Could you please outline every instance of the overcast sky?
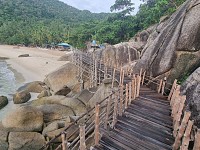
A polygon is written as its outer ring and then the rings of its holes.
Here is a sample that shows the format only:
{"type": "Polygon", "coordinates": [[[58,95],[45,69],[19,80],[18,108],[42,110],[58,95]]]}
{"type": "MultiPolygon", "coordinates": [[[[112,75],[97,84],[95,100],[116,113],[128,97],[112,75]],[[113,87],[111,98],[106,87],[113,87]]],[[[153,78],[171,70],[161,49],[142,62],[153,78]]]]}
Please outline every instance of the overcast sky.
{"type": "MultiPolygon", "coordinates": [[[[115,2],[115,0],[59,0],[62,1],[68,4],[69,5],[70,5],[81,10],[88,10],[92,12],[98,13],[103,12],[110,12],[110,6],[112,6],[115,2]]],[[[134,13],[136,13],[138,10],[138,8],[141,3],[141,1],[139,0],[133,0],[131,1],[135,4],[134,8],[135,7],[134,13]]]]}

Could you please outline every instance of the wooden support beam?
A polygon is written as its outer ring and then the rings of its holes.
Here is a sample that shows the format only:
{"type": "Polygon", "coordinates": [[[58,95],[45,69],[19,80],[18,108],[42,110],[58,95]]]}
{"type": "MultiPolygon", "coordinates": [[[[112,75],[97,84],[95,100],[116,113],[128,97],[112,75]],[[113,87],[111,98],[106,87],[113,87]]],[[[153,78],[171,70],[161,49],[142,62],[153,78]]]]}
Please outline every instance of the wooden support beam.
{"type": "Polygon", "coordinates": [[[129,106],[131,104],[132,98],[132,82],[129,82],[129,106]]]}
{"type": "Polygon", "coordinates": [[[99,115],[100,111],[99,113],[100,109],[100,105],[98,104],[96,104],[95,109],[95,145],[99,145],[100,136],[99,127],[100,120],[99,119],[99,115]]]}
{"type": "Polygon", "coordinates": [[[179,94],[180,86],[178,85],[172,95],[170,103],[170,104],[173,109],[173,106],[175,102],[177,94],[178,92],[179,94]]]}
{"type": "Polygon", "coordinates": [[[67,142],[68,144],[67,140],[67,137],[65,133],[64,132],[61,134],[62,144],[62,150],[68,150],[67,142]]]}
{"type": "Polygon", "coordinates": [[[139,97],[140,88],[141,80],[141,76],[137,76],[137,86],[136,97],[139,97]]]}
{"type": "Polygon", "coordinates": [[[115,96],[114,109],[113,116],[112,127],[114,128],[115,125],[117,121],[118,107],[118,93],[116,93],[115,96]]]}
{"type": "Polygon", "coordinates": [[[79,125],[80,131],[79,135],[80,139],[80,143],[79,150],[86,150],[85,136],[85,125],[79,125]]]}
{"type": "Polygon", "coordinates": [[[176,88],[177,84],[177,79],[175,79],[173,83],[172,88],[171,87],[170,93],[168,97],[168,100],[171,100],[172,95],[176,88]]]}
{"type": "Polygon", "coordinates": [[[167,78],[165,76],[162,83],[161,94],[164,95],[165,87],[167,78]]]}
{"type": "Polygon", "coordinates": [[[107,101],[107,103],[106,116],[104,125],[104,129],[108,130],[107,129],[108,125],[108,121],[111,107],[111,97],[110,95],[107,101]]]}
{"type": "Polygon", "coordinates": [[[193,150],[200,150],[200,129],[198,129],[195,135],[195,138],[193,150]]]}
{"type": "Polygon", "coordinates": [[[128,106],[128,102],[129,90],[128,84],[126,84],[126,95],[125,104],[125,108],[126,110],[128,106]]]}
{"type": "Polygon", "coordinates": [[[112,79],[112,89],[114,87],[115,77],[115,75],[116,69],[114,68],[112,79]]]}
{"type": "Polygon", "coordinates": [[[134,91],[134,95],[133,99],[136,99],[137,91],[137,76],[135,77],[134,75],[134,86],[135,84],[134,91]]]}
{"type": "Polygon", "coordinates": [[[157,92],[160,93],[162,86],[162,84],[163,80],[161,79],[158,87],[157,92]]]}
{"type": "Polygon", "coordinates": [[[146,75],[146,71],[144,71],[142,78],[142,83],[140,84],[144,85],[145,75],[146,75]]]}
{"type": "Polygon", "coordinates": [[[139,75],[141,78],[142,74],[143,69],[141,67],[139,75]]]}
{"type": "Polygon", "coordinates": [[[120,73],[120,78],[119,85],[121,85],[122,81],[122,73],[123,71],[121,66],[120,73]]]}
{"type": "Polygon", "coordinates": [[[183,121],[182,119],[181,125],[179,129],[178,133],[175,139],[175,142],[173,146],[173,150],[178,150],[181,144],[181,138],[182,138],[184,133],[187,126],[187,124],[191,115],[191,112],[190,111],[186,111],[184,114],[183,121]]]}
{"type": "Polygon", "coordinates": [[[121,85],[120,88],[120,103],[119,112],[119,116],[122,116],[123,108],[123,85],[121,85]]]}
{"type": "Polygon", "coordinates": [[[188,150],[188,148],[190,140],[191,131],[194,123],[194,121],[191,121],[189,120],[186,130],[184,134],[183,140],[182,141],[182,145],[180,149],[181,150],[188,150]]]}
{"type": "Polygon", "coordinates": [[[181,120],[182,113],[184,106],[184,105],[186,98],[183,98],[182,96],[181,101],[178,112],[174,117],[174,122],[173,120],[174,124],[173,122],[174,126],[174,129],[173,134],[175,138],[176,136],[177,135],[180,124],[180,120],[181,120]]]}
{"type": "Polygon", "coordinates": [[[135,99],[135,77],[133,77],[132,82],[132,93],[131,91],[132,95],[132,99],[135,99]]]}
{"type": "Polygon", "coordinates": [[[123,85],[124,81],[125,71],[123,69],[122,74],[122,80],[121,85],[123,85]]]}
{"type": "Polygon", "coordinates": [[[178,86],[175,93],[174,92],[174,96],[173,99],[174,97],[172,108],[172,113],[171,115],[173,118],[176,113],[177,113],[179,105],[180,105],[181,98],[180,93],[180,86],[178,86]]]}

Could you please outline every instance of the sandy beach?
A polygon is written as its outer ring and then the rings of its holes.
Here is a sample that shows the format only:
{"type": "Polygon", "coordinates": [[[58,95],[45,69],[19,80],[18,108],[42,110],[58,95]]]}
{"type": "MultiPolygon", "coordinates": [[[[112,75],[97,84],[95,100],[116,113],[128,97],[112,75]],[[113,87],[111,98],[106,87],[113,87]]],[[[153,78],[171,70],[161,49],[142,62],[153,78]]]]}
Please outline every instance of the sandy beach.
{"type": "Polygon", "coordinates": [[[57,59],[61,56],[65,54],[65,52],[58,51],[54,50],[41,49],[37,48],[31,48],[23,47],[17,48],[13,46],[10,46],[0,45],[0,57],[6,57],[10,59],[6,60],[14,72],[16,76],[17,80],[23,81],[25,83],[33,81],[43,81],[46,75],[55,70],[66,63],[66,62],[61,61],[57,61],[57,59]],[[28,54],[31,56],[29,57],[17,57],[22,54],[28,54]]]}
{"type": "MultiPolygon", "coordinates": [[[[17,48],[13,46],[0,45],[0,57],[4,57],[9,58],[5,60],[9,66],[9,69],[14,73],[15,79],[17,84],[21,86],[25,84],[26,83],[34,81],[42,81],[44,80],[46,75],[55,70],[66,63],[67,62],[61,61],[57,61],[57,59],[61,56],[65,54],[65,52],[58,51],[54,50],[41,49],[35,48],[31,48],[23,47],[17,48]],[[17,57],[22,54],[28,54],[31,56],[29,57],[17,57]]],[[[9,102],[7,106],[0,110],[0,120],[8,113],[12,110],[17,109],[15,108],[20,107],[20,104],[16,105],[13,103],[12,96],[8,96],[9,102]]],[[[31,100],[36,98],[38,94],[31,93],[31,100]]],[[[6,94],[15,94],[11,92],[6,94]]]]}

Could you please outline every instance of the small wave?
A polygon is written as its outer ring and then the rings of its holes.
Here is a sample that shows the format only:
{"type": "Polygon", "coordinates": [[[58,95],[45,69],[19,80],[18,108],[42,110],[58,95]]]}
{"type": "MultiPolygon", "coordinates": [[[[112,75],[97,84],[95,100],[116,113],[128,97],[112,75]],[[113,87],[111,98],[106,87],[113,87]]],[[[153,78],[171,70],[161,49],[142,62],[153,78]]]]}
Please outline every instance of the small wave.
{"type": "Polygon", "coordinates": [[[17,87],[16,86],[16,82],[14,73],[9,69],[6,62],[4,61],[0,61],[0,95],[2,95],[9,96],[7,95],[15,92],[17,87]]]}

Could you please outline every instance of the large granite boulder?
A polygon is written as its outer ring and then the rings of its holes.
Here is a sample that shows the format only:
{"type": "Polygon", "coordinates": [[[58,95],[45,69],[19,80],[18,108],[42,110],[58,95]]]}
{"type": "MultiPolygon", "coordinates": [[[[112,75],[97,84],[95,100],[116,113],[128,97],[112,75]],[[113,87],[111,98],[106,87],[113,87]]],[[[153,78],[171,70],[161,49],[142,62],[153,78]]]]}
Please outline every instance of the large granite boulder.
{"type": "Polygon", "coordinates": [[[42,112],[43,112],[44,116],[44,121],[45,123],[52,122],[56,120],[58,120],[66,118],[69,116],[74,116],[75,114],[72,108],[70,108],[70,107],[58,104],[47,104],[45,105],[37,106],[38,109],[42,112]]]}
{"type": "Polygon", "coordinates": [[[25,91],[20,91],[22,92],[17,92],[17,93],[13,95],[13,100],[14,104],[20,104],[25,103],[30,100],[31,96],[31,94],[29,92],[25,91]]]}
{"type": "Polygon", "coordinates": [[[39,81],[36,81],[28,83],[21,87],[17,90],[17,91],[21,92],[19,91],[24,91],[36,93],[40,93],[45,90],[46,90],[45,84],[43,82],[39,81]]]}
{"type": "MultiPolygon", "coordinates": [[[[80,91],[80,87],[81,85],[79,81],[78,80],[79,77],[77,76],[78,74],[78,67],[73,64],[69,62],[68,63],[61,67],[55,71],[47,75],[46,79],[44,81],[47,86],[55,93],[59,91],[64,87],[68,87],[69,88],[74,92],[76,93],[80,91]]],[[[83,78],[84,81],[82,82],[85,82],[89,79],[87,78],[83,78]]]]}
{"type": "Polygon", "coordinates": [[[102,58],[102,59],[106,61],[110,61],[111,59],[111,65],[114,66],[117,64],[119,65],[122,64],[126,64],[139,59],[140,55],[139,51],[135,48],[133,46],[131,42],[126,42],[124,43],[120,43],[113,46],[112,45],[108,45],[107,44],[106,49],[101,50],[100,54],[99,55],[97,51],[96,54],[97,55],[102,58]]]}
{"type": "MultiPolygon", "coordinates": [[[[74,140],[78,135],[79,137],[79,127],[78,125],[74,125],[70,127],[67,131],[67,136],[68,142],[70,142],[74,140]]],[[[65,128],[61,128],[61,129],[54,130],[46,133],[45,135],[47,138],[48,136],[50,140],[51,139],[55,137],[57,135],[61,133],[64,129],[65,128]]],[[[58,138],[53,142],[60,142],[62,141],[60,136],[59,138],[58,138]]]]}
{"type": "Polygon", "coordinates": [[[200,35],[199,33],[200,29],[200,13],[199,8],[200,10],[200,4],[198,0],[193,1],[187,0],[168,20],[167,18],[160,22],[154,30],[149,36],[147,43],[142,51],[142,55],[140,60],[136,64],[133,70],[136,72],[139,72],[140,68],[147,70],[147,74],[156,77],[160,76],[161,77],[168,76],[168,82],[172,82],[176,79],[181,79],[185,74],[192,73],[192,71],[199,67],[200,55],[200,43],[199,45],[200,35]]]}
{"type": "Polygon", "coordinates": [[[35,106],[39,106],[51,104],[55,104],[67,106],[71,108],[76,115],[80,115],[86,112],[87,110],[86,106],[83,101],[82,101],[77,98],[66,97],[64,96],[55,95],[53,96],[45,97],[35,100],[30,103],[30,105],[35,106]]]}
{"type": "Polygon", "coordinates": [[[39,133],[35,132],[11,132],[9,135],[8,139],[9,145],[9,150],[38,150],[45,144],[45,140],[44,136],[39,133]]]}
{"type": "Polygon", "coordinates": [[[68,52],[68,53],[62,56],[57,60],[59,61],[72,61],[72,56],[73,52],[68,52]]]}
{"type": "Polygon", "coordinates": [[[111,94],[113,89],[112,90],[112,85],[111,83],[109,84],[106,83],[105,85],[105,83],[101,85],[92,97],[87,104],[89,107],[93,108],[96,104],[97,103],[101,101],[107,97],[111,94]]]}
{"type": "Polygon", "coordinates": [[[1,121],[0,124],[0,150],[8,150],[8,137],[9,133],[3,126],[1,121]]]}
{"type": "Polygon", "coordinates": [[[199,129],[200,127],[200,66],[195,72],[190,75],[186,81],[182,84],[181,88],[181,92],[182,94],[186,94],[186,104],[188,107],[188,108],[192,113],[192,118],[195,122],[195,125],[197,125],[199,129]]]}
{"type": "Polygon", "coordinates": [[[1,109],[7,105],[8,103],[8,98],[4,96],[0,96],[0,109],[1,109]]]}
{"type": "Polygon", "coordinates": [[[43,113],[35,108],[34,107],[26,106],[22,106],[24,107],[20,107],[15,110],[11,112],[4,118],[3,117],[2,123],[5,128],[9,131],[13,132],[24,131],[30,132],[35,131],[41,131],[43,126],[43,113]]]}

